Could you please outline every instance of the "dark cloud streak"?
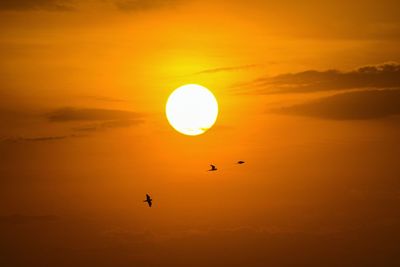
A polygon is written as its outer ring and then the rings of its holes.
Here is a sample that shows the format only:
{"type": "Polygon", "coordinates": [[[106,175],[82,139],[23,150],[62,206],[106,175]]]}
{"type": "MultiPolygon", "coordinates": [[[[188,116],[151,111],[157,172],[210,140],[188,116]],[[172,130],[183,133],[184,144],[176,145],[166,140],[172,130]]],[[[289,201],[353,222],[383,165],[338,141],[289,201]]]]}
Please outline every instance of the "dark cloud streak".
{"type": "Polygon", "coordinates": [[[57,141],[64,140],[70,138],[77,137],[81,137],[84,135],[55,135],[53,136],[47,136],[27,137],[13,137],[5,138],[1,141],[8,143],[31,142],[38,142],[57,141]]]}
{"type": "Polygon", "coordinates": [[[400,115],[400,90],[370,90],[366,91],[360,91],[348,92],[326,97],[310,102],[282,108],[274,110],[275,112],[285,114],[306,116],[336,120],[358,120],[379,119],[393,116],[400,115]]]}
{"type": "Polygon", "coordinates": [[[272,77],[261,78],[237,87],[238,90],[243,90],[247,93],[252,94],[268,94],[291,93],[304,93],[339,90],[362,89],[400,88],[400,63],[391,62],[378,65],[373,65],[361,67],[353,71],[343,72],[336,70],[319,71],[313,70],[304,71],[304,72],[284,74],[272,77]]]}
{"type": "Polygon", "coordinates": [[[65,0],[0,0],[0,10],[9,11],[16,11],[37,10],[60,11],[71,11],[75,9],[71,5],[71,1],[65,0]]]}
{"type": "Polygon", "coordinates": [[[60,140],[68,138],[68,136],[47,136],[43,137],[39,137],[25,138],[20,138],[17,140],[26,141],[34,141],[32,142],[49,141],[60,140]]]}
{"type": "Polygon", "coordinates": [[[59,217],[54,215],[27,215],[13,214],[15,215],[1,216],[0,217],[0,224],[9,224],[13,225],[18,224],[22,224],[40,222],[53,222],[59,219],[59,217]]]}

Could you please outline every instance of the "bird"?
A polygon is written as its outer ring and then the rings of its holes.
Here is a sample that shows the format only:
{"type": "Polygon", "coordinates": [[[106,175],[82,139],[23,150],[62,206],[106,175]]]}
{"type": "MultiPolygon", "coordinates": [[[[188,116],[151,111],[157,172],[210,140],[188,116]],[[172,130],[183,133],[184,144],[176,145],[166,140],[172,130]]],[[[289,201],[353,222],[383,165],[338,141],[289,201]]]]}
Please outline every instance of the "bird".
{"type": "Polygon", "coordinates": [[[240,161],[237,162],[237,164],[244,164],[245,162],[240,160],[240,161]]]}
{"type": "Polygon", "coordinates": [[[147,194],[146,195],[146,200],[142,201],[145,202],[147,202],[150,208],[152,205],[152,201],[151,197],[147,194]]]}
{"type": "Polygon", "coordinates": [[[210,165],[211,167],[211,169],[207,171],[216,171],[217,169],[215,165],[210,165]]]}

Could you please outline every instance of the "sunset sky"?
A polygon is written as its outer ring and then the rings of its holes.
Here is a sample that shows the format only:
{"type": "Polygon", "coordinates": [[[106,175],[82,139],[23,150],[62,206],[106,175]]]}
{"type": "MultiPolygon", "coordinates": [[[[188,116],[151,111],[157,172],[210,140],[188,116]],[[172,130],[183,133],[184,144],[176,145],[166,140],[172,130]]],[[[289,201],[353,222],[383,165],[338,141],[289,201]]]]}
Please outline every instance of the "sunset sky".
{"type": "Polygon", "coordinates": [[[391,267],[400,266],[400,3],[396,0],[359,1],[173,0],[0,0],[0,267],[262,267],[391,267]],[[164,114],[168,97],[176,88],[186,84],[200,84],[212,92],[219,103],[219,114],[215,125],[201,136],[186,136],[174,130],[164,114]],[[154,200],[152,209],[143,202],[147,192],[154,200]],[[209,164],[216,164],[218,171],[208,172],[209,164]]]}

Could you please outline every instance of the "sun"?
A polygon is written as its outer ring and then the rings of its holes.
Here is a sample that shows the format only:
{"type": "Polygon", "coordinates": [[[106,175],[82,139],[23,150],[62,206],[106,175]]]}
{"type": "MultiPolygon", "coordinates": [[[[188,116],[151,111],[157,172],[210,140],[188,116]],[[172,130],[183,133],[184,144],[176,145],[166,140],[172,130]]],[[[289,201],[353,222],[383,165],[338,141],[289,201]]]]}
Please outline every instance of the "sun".
{"type": "Polygon", "coordinates": [[[202,134],[212,127],[216,121],[218,114],[218,104],[214,95],[206,88],[202,86],[194,84],[187,84],[176,89],[168,98],[166,106],[166,115],[169,122],[172,127],[179,132],[186,135],[194,136],[202,134]]]}

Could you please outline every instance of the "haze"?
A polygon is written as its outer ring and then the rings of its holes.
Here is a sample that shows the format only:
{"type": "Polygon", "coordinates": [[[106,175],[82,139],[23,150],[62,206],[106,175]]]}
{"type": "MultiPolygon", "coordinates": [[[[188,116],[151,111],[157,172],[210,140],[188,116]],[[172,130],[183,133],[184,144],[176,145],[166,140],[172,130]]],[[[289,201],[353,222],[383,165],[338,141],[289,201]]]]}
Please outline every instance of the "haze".
{"type": "Polygon", "coordinates": [[[277,1],[122,0],[60,1],[44,0],[0,0],[0,265],[6,267],[28,267],[175,266],[210,267],[232,266],[383,267],[400,266],[400,163],[400,21],[398,1],[277,1]],[[165,115],[165,104],[170,93],[181,85],[195,83],[209,88],[218,100],[219,114],[216,124],[203,135],[194,137],[181,135],[169,125],[165,115]],[[150,209],[143,201],[147,192],[153,198],[153,205],[150,209]],[[210,164],[215,164],[219,171],[207,172],[210,164]],[[246,164],[234,164],[243,159],[246,164]]]}

